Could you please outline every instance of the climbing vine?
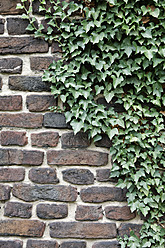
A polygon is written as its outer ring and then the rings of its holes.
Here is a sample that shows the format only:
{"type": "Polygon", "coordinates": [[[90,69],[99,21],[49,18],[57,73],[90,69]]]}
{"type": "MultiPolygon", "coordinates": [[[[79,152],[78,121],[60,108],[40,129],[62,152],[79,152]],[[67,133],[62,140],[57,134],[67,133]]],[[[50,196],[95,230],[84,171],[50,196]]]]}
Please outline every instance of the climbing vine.
{"type": "MultiPolygon", "coordinates": [[[[40,0],[39,11],[44,14],[47,25],[46,31],[42,23],[36,28],[36,19],[33,13],[33,0],[28,9],[24,6],[27,0],[22,0],[16,7],[25,10],[24,18],[30,21],[27,29],[34,32],[36,38],[40,37],[50,42],[58,42],[62,52],[62,59],[51,64],[48,70],[44,71],[43,80],[51,83],[51,91],[54,96],[60,98],[63,103],[63,108],[66,118],[76,133],[83,129],[94,141],[98,141],[103,133],[107,134],[112,141],[113,145],[110,150],[113,161],[113,166],[110,176],[118,178],[118,187],[127,188],[127,198],[131,211],[136,211],[145,219],[139,238],[131,232],[130,236],[119,240],[122,248],[127,247],[133,248],[144,247],[161,248],[165,247],[165,125],[165,20],[165,0],[98,0],[66,1],[40,0]]],[[[59,111],[55,107],[51,107],[53,111],[59,111]]]]}

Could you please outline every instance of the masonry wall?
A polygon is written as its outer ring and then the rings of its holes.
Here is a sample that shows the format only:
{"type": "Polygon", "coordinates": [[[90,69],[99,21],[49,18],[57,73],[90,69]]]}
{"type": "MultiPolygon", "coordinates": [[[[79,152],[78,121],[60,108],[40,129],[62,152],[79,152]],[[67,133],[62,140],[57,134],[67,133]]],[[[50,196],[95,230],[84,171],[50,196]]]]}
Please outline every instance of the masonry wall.
{"type": "MultiPolygon", "coordinates": [[[[86,248],[118,248],[117,236],[127,234],[132,229],[138,232],[142,222],[136,214],[130,212],[126,202],[125,190],[115,187],[115,182],[110,178],[111,159],[108,154],[111,143],[105,135],[100,142],[94,144],[88,140],[86,134],[80,133],[75,136],[67,123],[63,114],[51,113],[48,108],[59,103],[50,95],[50,86],[42,81],[41,77],[43,72],[53,60],[58,60],[61,56],[59,46],[55,43],[49,45],[45,41],[34,39],[32,35],[26,32],[27,21],[21,19],[21,13],[16,8],[16,4],[20,1],[12,0],[0,0],[0,120],[0,247],[11,248],[86,248]]],[[[35,0],[35,9],[37,14],[37,4],[35,0]]]]}

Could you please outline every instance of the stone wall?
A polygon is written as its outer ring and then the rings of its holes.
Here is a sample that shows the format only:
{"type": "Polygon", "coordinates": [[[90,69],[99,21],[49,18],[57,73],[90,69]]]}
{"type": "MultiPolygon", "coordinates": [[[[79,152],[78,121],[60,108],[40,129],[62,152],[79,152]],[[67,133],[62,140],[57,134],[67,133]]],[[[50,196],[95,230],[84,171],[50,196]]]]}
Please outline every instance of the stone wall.
{"type": "MultiPolygon", "coordinates": [[[[88,140],[86,135],[82,133],[74,135],[68,124],[66,124],[64,115],[50,112],[49,107],[58,103],[50,94],[50,86],[42,81],[41,77],[43,72],[53,60],[57,60],[61,57],[59,46],[55,43],[49,45],[45,41],[34,39],[32,35],[26,31],[27,21],[21,19],[21,13],[16,8],[17,0],[0,0],[0,123],[0,247],[11,248],[86,248],[118,248],[117,236],[127,234],[132,230],[139,231],[141,220],[135,213],[131,213],[126,202],[126,191],[116,187],[114,181],[110,177],[111,159],[108,155],[111,143],[107,137],[103,136],[103,139],[95,144],[88,140]]],[[[37,13],[37,2],[35,8],[37,13]]]]}

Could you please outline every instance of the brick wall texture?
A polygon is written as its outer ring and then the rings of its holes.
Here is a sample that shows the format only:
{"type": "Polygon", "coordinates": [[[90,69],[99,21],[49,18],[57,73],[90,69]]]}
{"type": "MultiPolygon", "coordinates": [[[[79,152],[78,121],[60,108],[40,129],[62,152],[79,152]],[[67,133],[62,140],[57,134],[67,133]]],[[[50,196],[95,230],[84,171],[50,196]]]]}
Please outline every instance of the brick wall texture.
{"type": "MultiPolygon", "coordinates": [[[[33,38],[33,35],[26,31],[27,20],[21,20],[21,12],[15,9],[18,0],[0,0],[0,247],[11,248],[113,248],[119,247],[117,239],[118,235],[122,236],[132,230],[138,233],[142,222],[136,213],[131,213],[126,201],[126,191],[115,187],[115,181],[109,178],[111,167],[111,159],[109,155],[109,148],[112,144],[107,137],[103,135],[103,139],[95,144],[87,139],[87,135],[81,132],[75,135],[66,122],[63,114],[50,112],[48,107],[59,104],[50,93],[50,85],[42,81],[42,73],[53,60],[58,60],[61,55],[57,44],[49,44],[42,40],[33,38]]],[[[35,12],[37,13],[38,3],[34,0],[35,12]]]]}

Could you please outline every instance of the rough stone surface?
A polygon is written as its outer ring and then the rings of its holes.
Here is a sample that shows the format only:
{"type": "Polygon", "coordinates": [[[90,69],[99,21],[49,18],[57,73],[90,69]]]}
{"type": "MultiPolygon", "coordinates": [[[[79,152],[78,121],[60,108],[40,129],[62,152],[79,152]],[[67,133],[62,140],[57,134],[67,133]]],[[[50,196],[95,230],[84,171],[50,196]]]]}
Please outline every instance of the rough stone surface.
{"type": "Polygon", "coordinates": [[[57,242],[56,241],[42,240],[29,240],[28,239],[26,248],[57,248],[59,247],[57,242]]]}
{"type": "Polygon", "coordinates": [[[80,165],[99,166],[106,165],[108,162],[108,155],[109,154],[96,151],[88,150],[78,150],[72,151],[74,150],[66,150],[62,151],[62,150],[59,151],[51,150],[47,152],[47,156],[48,164],[53,165],[80,165]]]}
{"type": "Polygon", "coordinates": [[[44,127],[51,128],[60,128],[60,129],[62,128],[67,129],[65,128],[70,128],[70,125],[66,123],[66,120],[64,114],[60,113],[46,113],[44,116],[44,127]]]}
{"type": "Polygon", "coordinates": [[[139,238],[139,233],[142,226],[143,225],[138,224],[126,223],[122,223],[118,229],[118,232],[119,236],[124,237],[124,235],[130,236],[130,231],[134,231],[135,235],[137,235],[139,238]]]}
{"type": "Polygon", "coordinates": [[[7,185],[0,185],[0,201],[5,201],[10,199],[10,197],[11,187],[7,185]]]}
{"type": "Polygon", "coordinates": [[[112,178],[110,177],[111,173],[110,175],[111,170],[109,169],[99,169],[97,170],[96,171],[96,177],[97,181],[102,182],[115,182],[115,183],[118,181],[114,178],[112,178]]]}
{"type": "Polygon", "coordinates": [[[22,109],[22,96],[18,95],[14,95],[16,96],[0,96],[0,111],[17,111],[22,109]]]}
{"type": "Polygon", "coordinates": [[[10,217],[15,217],[26,218],[30,218],[32,215],[32,204],[28,204],[15,202],[7,202],[4,209],[4,215],[10,217]]]}
{"type": "Polygon", "coordinates": [[[43,71],[47,69],[48,69],[49,66],[54,60],[53,56],[47,56],[43,57],[32,57],[30,58],[30,62],[31,70],[38,71],[43,71]]]}
{"type": "Polygon", "coordinates": [[[77,197],[77,189],[71,186],[67,186],[61,185],[57,186],[51,185],[45,185],[39,186],[41,185],[20,184],[15,184],[12,191],[14,196],[22,200],[32,202],[32,201],[43,200],[57,201],[68,202],[72,202],[76,201],[77,197]]]}
{"type": "Polygon", "coordinates": [[[22,10],[18,9],[16,9],[17,3],[21,2],[19,1],[21,0],[7,0],[3,1],[5,0],[0,0],[0,13],[1,15],[5,14],[4,15],[8,14],[12,15],[13,14],[19,14],[23,12],[22,10]]]}
{"type": "Polygon", "coordinates": [[[23,242],[19,240],[10,241],[12,240],[8,241],[4,240],[0,240],[0,247],[3,248],[22,248],[23,246],[23,242]]]}
{"type": "Polygon", "coordinates": [[[42,132],[40,133],[33,133],[31,136],[31,140],[32,146],[43,147],[56,147],[58,145],[59,139],[59,133],[55,132],[42,132]]]}
{"type": "Polygon", "coordinates": [[[69,169],[62,171],[63,176],[63,180],[73,184],[84,185],[93,184],[94,182],[94,176],[92,172],[90,170],[86,169],[69,169]]]}
{"type": "Polygon", "coordinates": [[[4,26],[5,20],[1,18],[0,19],[0,34],[3,34],[4,32],[4,26]]]}
{"type": "Polygon", "coordinates": [[[57,42],[53,42],[52,45],[51,53],[53,53],[62,52],[61,48],[60,48],[58,43],[57,42]]]}
{"type": "Polygon", "coordinates": [[[57,174],[55,169],[51,168],[47,167],[49,168],[32,168],[29,172],[29,178],[32,182],[42,184],[57,184],[59,181],[58,177],[57,179],[57,174]]]}
{"type": "Polygon", "coordinates": [[[0,73],[4,73],[17,74],[21,74],[22,70],[22,66],[23,62],[22,59],[18,58],[3,58],[5,59],[0,59],[0,73]]]}
{"type": "MultiPolygon", "coordinates": [[[[26,30],[27,27],[29,23],[29,21],[25,19],[14,17],[10,18],[12,17],[8,18],[7,19],[7,28],[9,35],[20,35],[32,33],[34,32],[26,30]]],[[[37,27],[37,24],[36,25],[37,27]]]]}
{"type": "Polygon", "coordinates": [[[81,221],[96,221],[103,218],[103,213],[102,206],[86,206],[80,205],[78,206],[77,206],[75,219],[81,221]]]}
{"type": "Polygon", "coordinates": [[[0,149],[0,165],[36,165],[41,165],[43,161],[43,159],[44,153],[40,151],[28,150],[9,149],[0,149]]]}
{"type": "Polygon", "coordinates": [[[12,182],[23,181],[25,176],[25,169],[21,168],[0,168],[0,182],[12,182]]]}
{"type": "Polygon", "coordinates": [[[126,201],[126,196],[124,190],[120,189],[121,188],[109,187],[100,186],[102,187],[93,186],[95,187],[89,187],[81,190],[80,195],[81,198],[83,202],[95,203],[99,203],[109,201],[120,201],[118,202],[126,201]]]}
{"type": "Polygon", "coordinates": [[[0,91],[2,88],[2,78],[0,76],[0,91]]]}
{"type": "Polygon", "coordinates": [[[65,241],[67,242],[63,242],[60,246],[60,248],[86,248],[86,242],[84,241],[65,241]]]}
{"type": "Polygon", "coordinates": [[[80,132],[75,135],[74,134],[73,132],[69,132],[71,133],[66,133],[62,134],[61,138],[62,148],[87,148],[90,144],[90,142],[88,138],[87,134],[86,134],[82,132],[80,132]]]}
{"type": "Polygon", "coordinates": [[[93,243],[95,244],[91,247],[94,248],[119,248],[120,247],[118,242],[116,241],[105,242],[103,241],[104,242],[99,242],[93,243]]]}
{"type": "Polygon", "coordinates": [[[130,208],[127,206],[117,207],[119,206],[108,206],[105,208],[105,212],[106,218],[114,220],[122,221],[126,220],[130,220],[136,217],[136,214],[135,213],[131,213],[130,208]]]}
{"type": "Polygon", "coordinates": [[[1,113],[0,116],[0,127],[12,127],[29,128],[40,128],[42,127],[43,117],[41,114],[23,113],[14,114],[6,113],[1,113]]]}
{"type": "Polygon", "coordinates": [[[42,219],[61,219],[67,217],[68,213],[68,209],[67,205],[62,204],[56,205],[58,204],[41,204],[37,205],[37,216],[42,219]]]}
{"type": "Polygon", "coordinates": [[[26,132],[9,131],[2,131],[1,134],[1,145],[3,146],[14,145],[23,146],[27,144],[28,142],[28,138],[26,136],[26,132]]]}
{"type": "Polygon", "coordinates": [[[114,238],[117,236],[116,225],[113,223],[92,223],[86,222],[88,223],[74,222],[55,222],[50,224],[50,236],[53,238],[81,238],[92,239],[90,238],[97,239],[109,239],[114,238]]]}
{"type": "Polygon", "coordinates": [[[49,110],[49,107],[54,106],[58,105],[57,104],[57,99],[54,99],[54,96],[50,95],[29,95],[31,96],[27,96],[27,101],[26,99],[27,109],[28,107],[29,111],[34,112],[40,112],[49,110]]]}
{"type": "Polygon", "coordinates": [[[26,91],[40,92],[45,91],[50,91],[50,84],[43,82],[41,77],[33,76],[10,76],[9,79],[9,87],[11,90],[26,91]]]}
{"type": "Polygon", "coordinates": [[[26,220],[0,220],[0,236],[15,236],[32,237],[42,237],[43,233],[45,229],[45,225],[44,223],[37,220],[28,220],[24,219],[26,220]]]}
{"type": "Polygon", "coordinates": [[[96,142],[95,143],[96,147],[101,147],[110,148],[112,146],[112,142],[106,134],[102,134],[102,139],[96,142]]]}
{"type": "Polygon", "coordinates": [[[48,42],[47,44],[44,40],[38,39],[36,39],[32,37],[0,37],[0,52],[2,55],[7,54],[20,54],[41,53],[48,52],[48,42]]]}

